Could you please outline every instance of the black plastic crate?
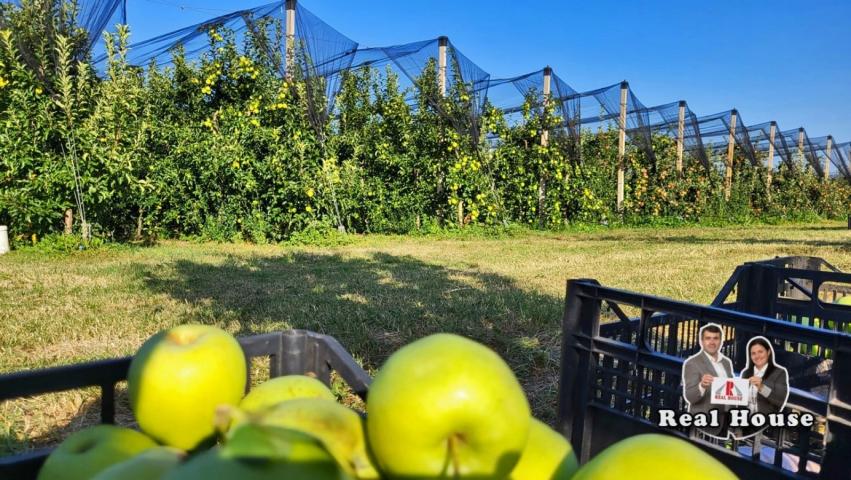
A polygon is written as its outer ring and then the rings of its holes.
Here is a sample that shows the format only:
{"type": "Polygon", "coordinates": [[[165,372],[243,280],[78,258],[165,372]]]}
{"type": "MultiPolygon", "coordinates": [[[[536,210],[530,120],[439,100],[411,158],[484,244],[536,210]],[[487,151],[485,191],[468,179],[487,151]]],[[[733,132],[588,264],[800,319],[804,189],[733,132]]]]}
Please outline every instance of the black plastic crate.
{"type": "MultiPolygon", "coordinates": [[[[851,456],[851,335],[726,308],[691,304],[605,287],[593,280],[575,280],[568,283],[563,329],[564,333],[559,402],[559,426],[574,446],[581,464],[611,444],[631,435],[654,432],[667,433],[689,439],[727,465],[743,479],[798,478],[851,478],[848,460],[851,456]],[[694,353],[689,346],[699,327],[710,322],[718,323],[734,340],[724,348],[734,348],[740,339],[760,335],[784,343],[805,344],[830,351],[831,368],[826,373],[824,391],[815,393],[792,386],[786,409],[815,414],[817,421],[815,427],[768,431],[759,438],[762,445],[754,446],[753,439],[714,441],[692,429],[663,429],[658,426],[658,410],[666,408],[687,412],[681,389],[681,375],[684,358],[694,353]],[[767,451],[771,453],[767,462],[758,458],[767,451]],[[613,324],[602,324],[606,316],[612,317],[613,324]],[[631,309],[639,312],[634,318],[626,314],[631,309]],[[782,466],[791,462],[791,470],[782,466]]],[[[734,371],[741,371],[744,365],[734,362],[734,371]]]]}
{"type": "MultiPolygon", "coordinates": [[[[712,302],[713,306],[760,315],[788,322],[831,331],[851,332],[851,307],[833,304],[837,299],[851,294],[851,274],[844,273],[823,259],[816,257],[802,257],[798,256],[773,259],[746,263],[736,268],[712,302]]],[[[775,342],[776,359],[788,368],[792,385],[809,391],[818,392],[826,388],[832,361],[832,350],[802,341],[775,342]]],[[[701,325],[697,320],[661,314],[652,317],[648,340],[655,350],[674,356],[685,358],[699,351],[698,330],[701,325]]],[[[635,337],[638,320],[627,316],[620,309],[614,309],[619,321],[606,323],[601,326],[603,336],[625,340],[635,337]]],[[[744,347],[753,335],[736,335],[732,327],[723,327],[726,341],[722,351],[737,363],[744,363],[744,347]]]]}
{"type": "MultiPolygon", "coordinates": [[[[365,399],[371,379],[337,340],[329,336],[302,330],[293,330],[238,338],[245,354],[250,373],[251,358],[269,357],[270,377],[292,374],[304,374],[314,376],[330,386],[332,371],[336,372],[360,398],[365,399]]],[[[0,401],[42,394],[89,387],[101,387],[101,423],[114,423],[116,384],[126,379],[132,357],[126,357],[39,370],[23,372],[0,376],[0,401]]],[[[38,470],[51,450],[47,448],[15,456],[0,457],[0,479],[26,480],[36,478],[38,470]]]]}

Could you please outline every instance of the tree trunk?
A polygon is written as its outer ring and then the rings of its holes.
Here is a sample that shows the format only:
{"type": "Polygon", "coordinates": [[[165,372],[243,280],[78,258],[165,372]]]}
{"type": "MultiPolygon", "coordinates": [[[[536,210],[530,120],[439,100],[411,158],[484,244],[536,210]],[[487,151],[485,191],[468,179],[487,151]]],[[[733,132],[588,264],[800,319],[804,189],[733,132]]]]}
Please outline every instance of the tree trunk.
{"type": "Polygon", "coordinates": [[[69,208],[65,210],[64,217],[64,235],[68,235],[72,234],[73,230],[73,210],[69,208]]]}

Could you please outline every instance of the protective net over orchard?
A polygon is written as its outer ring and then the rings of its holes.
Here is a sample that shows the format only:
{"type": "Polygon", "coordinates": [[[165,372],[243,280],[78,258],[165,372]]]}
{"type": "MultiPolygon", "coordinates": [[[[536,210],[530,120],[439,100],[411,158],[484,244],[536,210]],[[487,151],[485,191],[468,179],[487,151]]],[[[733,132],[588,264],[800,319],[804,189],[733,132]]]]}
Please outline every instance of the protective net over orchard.
{"type": "MultiPolygon", "coordinates": [[[[38,7],[28,10],[42,12],[44,18],[55,18],[55,26],[59,33],[73,34],[77,32],[85,36],[81,50],[82,55],[102,56],[105,52],[104,32],[114,33],[117,25],[127,23],[126,6],[126,0],[81,0],[70,2],[35,0],[3,0],[0,7],[5,8],[38,7]]],[[[30,56],[32,52],[22,51],[22,55],[26,58],[30,56]]],[[[0,28],[7,28],[1,24],[0,28]]],[[[51,35],[53,32],[44,32],[51,35]]]]}
{"type": "MultiPolygon", "coordinates": [[[[549,67],[508,78],[493,78],[445,37],[388,46],[364,46],[342,34],[294,0],[283,0],[223,15],[130,45],[127,62],[140,67],[168,67],[177,54],[190,61],[199,59],[215,45],[209,38],[227,32],[239,46],[261,53],[281,76],[306,81],[311,121],[317,128],[334,115],[335,100],[347,72],[368,68],[382,75],[393,75],[410,103],[433,109],[474,142],[482,135],[482,115],[489,106],[501,110],[509,122],[521,122],[525,115],[542,115],[547,104],[553,109],[549,135],[568,139],[570,159],[581,161],[582,132],[623,131],[627,149],[644,156],[651,166],[656,163],[654,137],[669,137],[676,146],[678,162],[698,165],[705,170],[722,169],[733,155],[754,166],[811,170],[820,176],[842,177],[849,180],[849,144],[836,142],[829,136],[810,138],[802,127],[783,131],[773,121],[748,125],[736,109],[701,116],[690,109],[685,101],[676,101],[656,106],[646,107],[626,81],[580,93],[549,67]]],[[[87,33],[88,50],[98,71],[103,71],[108,60],[103,47],[102,32],[114,30],[116,23],[127,23],[125,0],[77,0],[68,13],[87,33]]],[[[5,5],[17,5],[38,0],[6,0],[5,5]]],[[[43,1],[54,8],[62,2],[43,1]]]]}

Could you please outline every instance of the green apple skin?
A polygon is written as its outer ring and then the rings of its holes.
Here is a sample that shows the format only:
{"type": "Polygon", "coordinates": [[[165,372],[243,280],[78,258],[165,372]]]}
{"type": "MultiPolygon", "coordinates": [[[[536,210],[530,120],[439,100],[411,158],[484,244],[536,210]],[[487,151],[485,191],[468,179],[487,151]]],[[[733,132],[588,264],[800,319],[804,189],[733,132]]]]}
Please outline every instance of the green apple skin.
{"type": "Polygon", "coordinates": [[[95,476],[91,480],[159,480],[170,470],[176,467],[184,456],[184,452],[171,447],[157,447],[145,451],[125,461],[112,465],[95,476]]]}
{"type": "Polygon", "coordinates": [[[63,441],[47,458],[38,475],[38,480],[89,480],[98,473],[112,465],[122,462],[144,451],[157,447],[152,439],[137,431],[122,427],[104,424],[87,428],[73,434],[63,441]]]}
{"type": "Polygon", "coordinates": [[[511,473],[509,480],[568,480],[578,471],[578,461],[571,445],[564,437],[539,420],[532,418],[528,440],[519,462],[511,473]]]}
{"type": "Polygon", "coordinates": [[[626,478],[633,480],[736,480],[737,478],[729,469],[713,457],[687,441],[671,436],[659,434],[644,434],[627,438],[607,448],[582,467],[572,480],[622,480],[626,478]]]}
{"type": "Polygon", "coordinates": [[[254,425],[244,425],[234,428],[234,434],[225,445],[215,447],[194,457],[187,462],[168,472],[161,480],[279,480],[283,479],[302,480],[352,480],[315,438],[299,432],[276,428],[266,428],[254,425]]]}
{"type": "MultiPolygon", "coordinates": [[[[851,294],[847,294],[834,302],[835,304],[847,306],[851,306],[851,294]]],[[[851,323],[845,325],[843,329],[845,333],[851,333],[851,323]]]]}
{"type": "Polygon", "coordinates": [[[367,452],[364,421],[358,413],[332,400],[321,398],[300,398],[283,402],[255,415],[253,421],[262,425],[286,428],[302,432],[318,439],[348,473],[359,479],[378,479],[379,475],[367,452]]]}
{"type": "Polygon", "coordinates": [[[370,388],[367,401],[367,438],[375,461],[380,471],[390,478],[454,478],[458,476],[481,478],[506,478],[515,466],[526,444],[531,418],[529,404],[519,383],[508,365],[492,350],[474,341],[452,334],[435,334],[413,342],[391,355],[376,376],[370,388]]]}
{"type": "Polygon", "coordinates": [[[317,379],[302,375],[288,375],[271,379],[253,388],[240,403],[240,409],[247,412],[256,412],[272,406],[283,401],[300,398],[318,398],[335,400],[335,396],[327,386],[317,379]]]}
{"type": "Polygon", "coordinates": [[[128,374],[128,390],[131,407],[142,430],[160,443],[188,451],[212,437],[215,429],[214,422],[216,407],[220,405],[238,405],[244,393],[247,379],[245,356],[239,344],[233,336],[217,327],[202,325],[182,325],[156,334],[144,343],[132,361],[128,374]]]}

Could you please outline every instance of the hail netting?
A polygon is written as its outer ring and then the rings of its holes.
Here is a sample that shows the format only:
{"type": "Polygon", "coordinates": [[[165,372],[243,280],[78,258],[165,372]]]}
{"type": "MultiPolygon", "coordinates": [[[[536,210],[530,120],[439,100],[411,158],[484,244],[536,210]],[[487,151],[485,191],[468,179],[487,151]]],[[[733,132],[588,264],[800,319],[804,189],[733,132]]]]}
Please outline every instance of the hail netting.
{"type": "MultiPolygon", "coordinates": [[[[87,40],[82,55],[91,54],[96,57],[105,51],[103,32],[114,32],[116,24],[126,24],[126,0],[74,0],[69,2],[61,0],[2,0],[2,3],[17,7],[26,6],[38,6],[44,13],[46,18],[73,19],[74,26],[84,29],[87,40]]],[[[72,25],[69,22],[66,26],[72,25]]]]}
{"type": "Polygon", "coordinates": [[[773,151],[773,157],[780,157],[780,162],[772,162],[775,169],[779,167],[781,163],[790,168],[794,168],[794,164],[784,137],[781,135],[776,123],[772,122],[759,123],[748,127],[748,134],[753,145],[754,151],[765,155],[767,160],[770,160],[766,157],[773,151]],[[774,135],[773,144],[771,134],[772,126],[774,127],[774,135]]]}
{"type": "MultiPolygon", "coordinates": [[[[490,79],[485,83],[474,86],[477,92],[485,92],[488,104],[502,111],[509,124],[516,124],[522,120],[524,109],[528,108],[534,115],[543,115],[545,103],[545,78],[548,72],[547,68],[515,77],[499,79],[490,79]]],[[[576,146],[580,140],[580,133],[578,101],[578,93],[550,69],[550,89],[548,101],[553,109],[553,114],[556,118],[556,126],[550,130],[554,136],[567,135],[571,141],[569,145],[576,146]]],[[[573,152],[568,152],[568,157],[578,160],[578,148],[573,148],[573,152]]]]}
{"type": "Polygon", "coordinates": [[[840,167],[839,157],[836,151],[836,147],[834,139],[830,136],[821,136],[823,137],[808,138],[809,143],[814,154],[816,162],[822,169],[820,175],[824,176],[825,172],[824,169],[828,167],[828,175],[831,177],[845,176],[840,167]]]}
{"type": "Polygon", "coordinates": [[[680,137],[680,109],[682,103],[683,117],[682,131],[684,162],[689,157],[699,162],[708,171],[710,166],[700,134],[696,115],[690,110],[685,102],[674,102],[646,108],[649,124],[649,128],[652,135],[664,135],[676,139],[680,137]]]}
{"type": "MultiPolygon", "coordinates": [[[[457,132],[466,136],[474,143],[478,141],[480,132],[480,118],[485,103],[486,91],[476,90],[476,85],[486,84],[490,75],[465,56],[445,37],[394,46],[363,48],[357,50],[348,68],[355,69],[366,67],[375,67],[379,74],[387,68],[398,77],[400,88],[407,91],[407,98],[410,103],[420,103],[419,108],[431,108],[448,121],[457,132]],[[445,50],[445,66],[441,61],[441,45],[445,50]]],[[[342,72],[330,72],[336,75],[342,72]]]]}
{"type": "MultiPolygon", "coordinates": [[[[714,160],[716,168],[723,168],[725,161],[730,140],[730,133],[733,126],[732,120],[734,111],[725,111],[716,114],[698,117],[696,121],[702,145],[708,156],[714,160]]],[[[735,133],[732,137],[734,149],[742,155],[754,166],[761,165],[750,139],[749,130],[739,113],[736,112],[735,133]]]]}
{"type": "Polygon", "coordinates": [[[819,176],[823,175],[823,166],[819,164],[817,149],[809,140],[808,136],[803,128],[799,128],[780,132],[788,150],[788,155],[792,164],[796,168],[810,168],[819,176]]]}
{"type": "Polygon", "coordinates": [[[32,32],[32,38],[16,36],[16,46],[24,62],[44,81],[56,59],[57,34],[69,38],[74,57],[81,61],[93,56],[98,56],[106,51],[104,32],[114,33],[117,25],[126,22],[126,7],[125,0],[77,0],[73,1],[53,0],[0,0],[0,29],[8,29],[7,22],[18,23],[26,23],[37,26],[32,32]],[[38,18],[32,18],[33,12],[38,12],[38,18]],[[52,21],[45,22],[44,18],[52,21]]]}
{"type": "MultiPolygon", "coordinates": [[[[221,30],[231,32],[237,45],[245,49],[251,48],[262,54],[268,64],[283,76],[291,75],[296,79],[306,82],[305,94],[311,123],[318,129],[325,124],[340,86],[340,72],[347,70],[350,66],[357,48],[357,43],[339,33],[301,5],[296,3],[292,72],[287,72],[285,28],[287,15],[285,2],[280,1],[256,7],[237,11],[130,45],[127,60],[129,64],[144,67],[152,64],[158,67],[171,66],[175,53],[180,49],[187,60],[196,60],[209,51],[212,45],[209,39],[210,31],[221,30]]],[[[95,65],[100,71],[104,71],[107,59],[104,54],[94,60],[95,65]]]]}
{"type": "Polygon", "coordinates": [[[845,142],[843,143],[834,145],[833,149],[834,149],[832,161],[838,172],[847,180],[851,183],[851,142],[845,142]]]}

